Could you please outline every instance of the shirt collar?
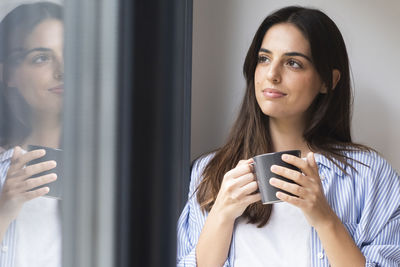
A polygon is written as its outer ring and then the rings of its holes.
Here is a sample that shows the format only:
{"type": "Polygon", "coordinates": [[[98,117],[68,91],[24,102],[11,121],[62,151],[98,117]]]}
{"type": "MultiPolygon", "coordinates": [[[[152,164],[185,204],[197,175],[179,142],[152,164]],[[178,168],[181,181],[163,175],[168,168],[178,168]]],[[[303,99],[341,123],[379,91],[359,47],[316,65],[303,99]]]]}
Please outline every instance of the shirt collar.
{"type": "Polygon", "coordinates": [[[341,177],[345,177],[346,175],[346,173],[347,166],[343,163],[334,159],[333,158],[334,162],[323,155],[321,154],[315,153],[315,159],[318,165],[321,166],[321,165],[334,171],[337,175],[341,177]],[[346,171],[344,172],[340,169],[341,167],[344,171],[346,171]],[[339,167],[337,165],[341,166],[339,167]]]}

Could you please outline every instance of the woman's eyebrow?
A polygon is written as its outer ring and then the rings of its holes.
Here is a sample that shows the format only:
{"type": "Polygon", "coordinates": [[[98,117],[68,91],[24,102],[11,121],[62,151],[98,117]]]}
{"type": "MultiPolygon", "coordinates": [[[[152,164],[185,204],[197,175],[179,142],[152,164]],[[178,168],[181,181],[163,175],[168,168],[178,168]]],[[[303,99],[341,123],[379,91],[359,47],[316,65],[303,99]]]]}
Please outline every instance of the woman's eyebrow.
{"type": "Polygon", "coordinates": [[[28,50],[24,51],[24,54],[27,55],[32,52],[51,52],[52,50],[48,48],[42,47],[38,47],[28,50]]]}
{"type": "MultiPolygon", "coordinates": [[[[298,56],[302,57],[306,59],[310,62],[312,63],[312,60],[307,56],[301,53],[297,52],[288,52],[283,54],[286,56],[298,56]]],[[[274,54],[269,50],[264,48],[260,48],[259,52],[263,52],[271,54],[274,54]]]]}

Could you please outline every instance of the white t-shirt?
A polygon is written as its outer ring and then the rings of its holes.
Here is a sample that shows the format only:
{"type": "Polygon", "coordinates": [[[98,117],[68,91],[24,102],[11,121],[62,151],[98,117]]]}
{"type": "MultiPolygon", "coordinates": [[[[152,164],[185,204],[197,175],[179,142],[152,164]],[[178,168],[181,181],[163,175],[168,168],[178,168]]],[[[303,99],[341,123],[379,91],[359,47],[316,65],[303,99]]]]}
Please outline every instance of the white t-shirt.
{"type": "Polygon", "coordinates": [[[257,228],[257,225],[249,224],[242,218],[238,219],[235,231],[234,240],[235,244],[234,259],[234,267],[292,267],[310,267],[310,245],[309,241],[311,228],[300,209],[284,202],[273,204],[271,216],[267,224],[261,228],[257,228]]]}
{"type": "Polygon", "coordinates": [[[17,238],[15,267],[61,267],[61,225],[59,211],[60,200],[48,197],[40,197],[24,203],[24,204],[20,213],[17,218],[16,233],[17,238]]]}

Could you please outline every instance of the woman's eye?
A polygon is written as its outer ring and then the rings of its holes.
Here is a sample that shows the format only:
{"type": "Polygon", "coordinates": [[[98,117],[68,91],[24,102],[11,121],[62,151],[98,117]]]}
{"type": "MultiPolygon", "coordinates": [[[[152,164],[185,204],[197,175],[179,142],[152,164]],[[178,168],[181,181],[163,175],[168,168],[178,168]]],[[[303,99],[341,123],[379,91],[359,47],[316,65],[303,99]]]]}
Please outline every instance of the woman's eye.
{"type": "Polygon", "coordinates": [[[40,64],[46,62],[50,60],[50,56],[45,54],[41,54],[33,57],[31,62],[34,64],[40,64]]]}
{"type": "Polygon", "coordinates": [[[269,58],[268,57],[263,55],[259,55],[258,58],[258,63],[264,63],[269,62],[269,58]]]}
{"type": "Polygon", "coordinates": [[[286,63],[291,67],[296,68],[302,68],[302,65],[298,62],[294,60],[290,60],[286,63]]]}

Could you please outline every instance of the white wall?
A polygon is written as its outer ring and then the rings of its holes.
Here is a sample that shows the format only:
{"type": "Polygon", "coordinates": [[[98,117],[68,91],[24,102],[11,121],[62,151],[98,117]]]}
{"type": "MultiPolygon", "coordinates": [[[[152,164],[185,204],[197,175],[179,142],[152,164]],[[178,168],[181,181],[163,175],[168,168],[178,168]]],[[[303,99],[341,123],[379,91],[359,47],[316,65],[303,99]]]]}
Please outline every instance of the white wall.
{"type": "Polygon", "coordinates": [[[253,36],[261,21],[273,10],[288,5],[304,5],[318,8],[325,12],[335,21],[342,33],[347,44],[355,85],[355,100],[353,120],[353,137],[354,141],[370,145],[380,151],[395,168],[400,172],[400,91],[400,25],[400,0],[387,0],[383,1],[365,0],[350,1],[344,0],[329,1],[315,0],[292,1],[282,0],[278,1],[266,0],[194,0],[192,106],[192,158],[218,147],[224,142],[239,107],[244,91],[245,82],[242,73],[242,65],[253,36]]]}

